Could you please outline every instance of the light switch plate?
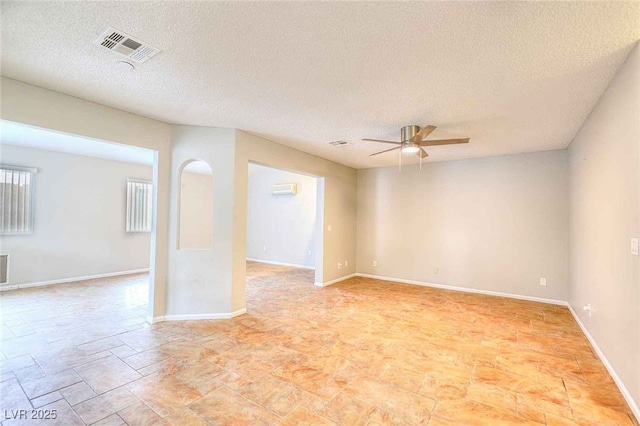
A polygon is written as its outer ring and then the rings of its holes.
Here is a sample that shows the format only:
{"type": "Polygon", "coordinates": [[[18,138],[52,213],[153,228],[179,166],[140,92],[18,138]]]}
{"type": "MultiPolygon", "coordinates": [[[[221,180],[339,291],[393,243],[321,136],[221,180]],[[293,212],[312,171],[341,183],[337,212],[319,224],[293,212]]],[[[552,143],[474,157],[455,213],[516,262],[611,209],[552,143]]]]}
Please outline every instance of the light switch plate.
{"type": "Polygon", "coordinates": [[[639,256],[639,239],[637,238],[631,238],[631,254],[637,256],[639,256]]]}

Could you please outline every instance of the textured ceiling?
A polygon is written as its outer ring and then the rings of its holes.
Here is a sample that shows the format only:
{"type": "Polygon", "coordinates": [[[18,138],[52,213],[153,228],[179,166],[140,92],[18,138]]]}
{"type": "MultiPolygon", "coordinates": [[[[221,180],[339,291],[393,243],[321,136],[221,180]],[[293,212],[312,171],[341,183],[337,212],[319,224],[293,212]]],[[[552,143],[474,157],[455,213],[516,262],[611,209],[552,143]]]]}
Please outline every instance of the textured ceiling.
{"type": "MultiPolygon", "coordinates": [[[[430,148],[428,161],[433,161],[565,148],[640,36],[640,3],[636,2],[348,2],[229,2],[2,2],[2,75],[170,123],[239,128],[356,168],[393,165],[398,157],[392,153],[371,158],[367,155],[389,146],[359,140],[363,138],[398,139],[400,126],[432,124],[438,126],[432,138],[471,137],[469,145],[430,148]],[[120,57],[91,43],[110,25],[163,50],[130,74],[120,71],[114,64],[120,57]],[[343,139],[354,144],[333,148],[326,142],[343,139]]],[[[417,156],[406,156],[405,160],[416,161],[417,156]]]]}

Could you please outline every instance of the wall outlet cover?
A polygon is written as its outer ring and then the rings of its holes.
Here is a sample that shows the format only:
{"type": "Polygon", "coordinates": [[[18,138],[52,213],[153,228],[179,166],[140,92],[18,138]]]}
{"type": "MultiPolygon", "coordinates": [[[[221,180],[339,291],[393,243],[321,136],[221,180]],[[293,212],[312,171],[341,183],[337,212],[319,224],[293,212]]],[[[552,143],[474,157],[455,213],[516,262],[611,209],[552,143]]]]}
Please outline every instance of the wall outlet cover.
{"type": "Polygon", "coordinates": [[[639,256],[639,239],[637,238],[631,238],[631,254],[637,256],[639,256]]]}

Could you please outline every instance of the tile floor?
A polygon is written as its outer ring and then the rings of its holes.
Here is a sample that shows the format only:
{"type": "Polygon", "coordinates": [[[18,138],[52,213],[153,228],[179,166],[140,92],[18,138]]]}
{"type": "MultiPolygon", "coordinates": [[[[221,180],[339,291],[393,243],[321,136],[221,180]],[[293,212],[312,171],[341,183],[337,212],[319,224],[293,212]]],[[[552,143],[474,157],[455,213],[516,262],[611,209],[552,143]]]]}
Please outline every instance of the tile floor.
{"type": "Polygon", "coordinates": [[[57,420],[41,421],[47,425],[151,425],[333,425],[507,425],[511,424],[582,425],[637,425],[625,401],[565,307],[355,278],[324,289],[314,288],[312,271],[248,263],[247,299],[249,313],[232,320],[146,323],[147,276],[141,275],[1,293],[0,412],[3,426],[38,422],[7,418],[16,409],[57,410],[57,420]]]}

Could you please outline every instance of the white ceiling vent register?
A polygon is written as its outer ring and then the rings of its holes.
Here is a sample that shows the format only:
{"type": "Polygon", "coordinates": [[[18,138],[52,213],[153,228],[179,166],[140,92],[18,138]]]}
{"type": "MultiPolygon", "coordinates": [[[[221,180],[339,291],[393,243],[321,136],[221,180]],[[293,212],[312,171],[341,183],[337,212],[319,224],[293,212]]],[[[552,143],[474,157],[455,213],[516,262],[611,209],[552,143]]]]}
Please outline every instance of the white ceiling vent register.
{"type": "Polygon", "coordinates": [[[336,140],[338,141],[333,141],[327,143],[335,147],[350,145],[351,145],[350,143],[344,140],[336,140]]]}
{"type": "Polygon", "coordinates": [[[160,52],[160,50],[113,27],[109,27],[105,31],[94,43],[121,55],[138,64],[142,64],[155,55],[160,52]]]}
{"type": "Polygon", "coordinates": [[[271,194],[276,195],[285,195],[290,194],[294,195],[297,194],[297,184],[295,183],[289,183],[285,184],[280,184],[272,185],[271,190],[271,194]]]}

